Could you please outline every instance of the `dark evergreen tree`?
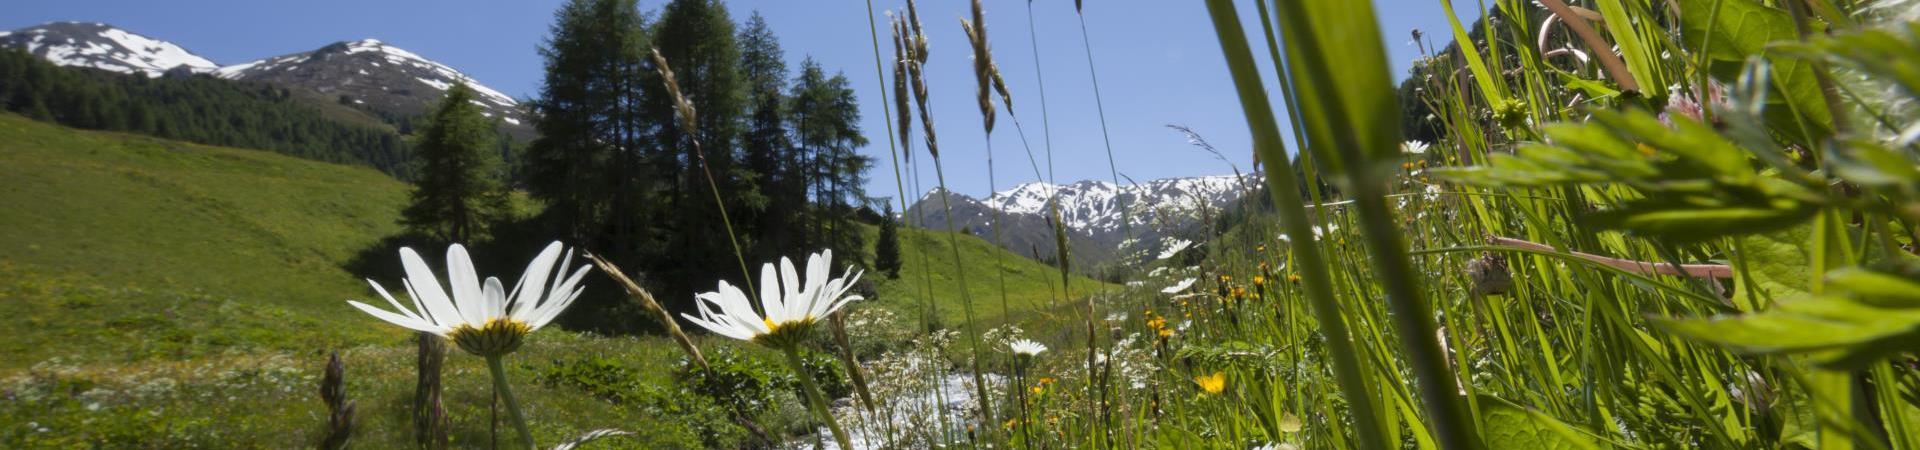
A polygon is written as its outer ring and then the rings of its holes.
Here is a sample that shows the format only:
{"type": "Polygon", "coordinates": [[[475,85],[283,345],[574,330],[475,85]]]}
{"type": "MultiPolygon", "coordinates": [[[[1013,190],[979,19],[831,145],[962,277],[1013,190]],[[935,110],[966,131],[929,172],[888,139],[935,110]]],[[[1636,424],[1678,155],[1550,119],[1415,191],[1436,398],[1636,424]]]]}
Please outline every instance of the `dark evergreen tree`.
{"type": "Polygon", "coordinates": [[[839,254],[852,256],[855,264],[865,264],[860,258],[865,243],[851,220],[860,205],[867,203],[864,190],[865,172],[872,164],[871,158],[858,154],[857,149],[868,142],[858,128],[859,115],[858,106],[849,81],[841,74],[828,78],[817,62],[808,57],[803,61],[792,90],[790,107],[797,141],[801,151],[797,159],[804,164],[816,211],[811,229],[814,237],[839,254]]]}
{"type": "Polygon", "coordinates": [[[419,165],[416,185],[411,197],[411,203],[402,213],[402,223],[412,231],[446,242],[461,243],[486,238],[488,224],[503,217],[508,211],[506,192],[499,180],[500,165],[496,153],[498,124],[483,115],[483,109],[473,102],[475,92],[463,82],[452,87],[428,117],[428,121],[415,146],[415,158],[419,165]]]}
{"type": "Polygon", "coordinates": [[[898,279],[902,263],[898,233],[898,225],[893,213],[890,203],[883,202],[883,216],[879,223],[878,241],[875,245],[875,258],[874,265],[875,269],[884,272],[889,279],[898,279]]]}
{"type": "Polygon", "coordinates": [[[654,126],[636,115],[643,93],[640,86],[647,43],[646,20],[632,0],[571,0],[556,12],[549,39],[541,49],[547,70],[539,98],[533,102],[537,114],[533,124],[540,135],[524,152],[522,168],[528,194],[548,204],[547,215],[578,240],[614,257],[632,256],[637,249],[647,247],[638,222],[641,216],[654,213],[645,195],[657,169],[649,163],[641,138],[654,126]]]}
{"type": "MultiPolygon", "coordinates": [[[[678,173],[670,155],[663,155],[650,139],[655,127],[667,122],[645,108],[648,84],[658,84],[645,54],[649,45],[647,17],[638,10],[635,0],[570,0],[557,11],[548,39],[541,49],[546,71],[539,97],[532,102],[535,109],[534,127],[541,135],[522,152],[517,169],[530,196],[547,204],[543,219],[569,234],[571,239],[603,256],[626,263],[628,269],[655,270],[663,258],[666,213],[660,195],[678,173]]],[[[643,321],[614,287],[590,289],[564,322],[574,326],[622,332],[643,321]]],[[[664,298],[679,298],[685,291],[656,290],[664,298]]]]}
{"type": "MultiPolygon", "coordinates": [[[[741,162],[740,142],[747,85],[741,74],[741,50],[726,6],[716,0],[675,0],[665,5],[652,31],[653,43],[675,73],[682,93],[697,112],[692,136],[671,122],[676,115],[671,97],[658,80],[647,83],[650,116],[658,120],[652,142],[677,159],[662,159],[676,164],[677,182],[668,193],[667,207],[675,213],[655,218],[671,230],[667,246],[672,263],[658,268],[666,282],[677,284],[668,291],[685,292],[712,286],[716,278],[739,280],[741,276],[732,241],[752,249],[760,229],[752,223],[736,220],[731,224],[733,236],[727,235],[728,227],[722,224],[722,206],[736,219],[765,204],[765,200],[750,182],[752,173],[741,162]]],[[[684,305],[691,302],[691,295],[671,296],[684,305]]]]}
{"type": "Polygon", "coordinates": [[[803,226],[808,199],[806,194],[807,178],[802,165],[797,164],[787,125],[786,100],[787,71],[777,39],[760,14],[754,13],[740,33],[741,57],[741,72],[747,84],[747,106],[749,110],[745,133],[742,137],[743,158],[755,188],[767,201],[759,208],[751,208],[742,221],[756,224],[760,232],[753,252],[755,259],[771,259],[777,256],[799,254],[811,250],[803,226]]]}

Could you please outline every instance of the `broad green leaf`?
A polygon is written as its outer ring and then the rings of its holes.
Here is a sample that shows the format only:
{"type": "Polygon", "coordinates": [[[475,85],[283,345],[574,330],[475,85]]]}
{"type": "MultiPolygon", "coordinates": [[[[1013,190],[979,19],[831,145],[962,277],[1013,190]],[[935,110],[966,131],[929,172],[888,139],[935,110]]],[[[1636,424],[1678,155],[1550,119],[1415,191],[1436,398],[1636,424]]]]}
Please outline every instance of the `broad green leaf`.
{"type": "MultiPolygon", "coordinates": [[[[1728,79],[1749,58],[1763,55],[1771,43],[1793,41],[1797,36],[1792,17],[1785,11],[1767,6],[1754,0],[1680,0],[1681,22],[1687,46],[1697,52],[1705,50],[1709,58],[1715,61],[1716,74],[1728,79]],[[1716,2],[1720,7],[1716,16],[1713,11],[1716,2]]],[[[1802,117],[1822,135],[1831,128],[1831,117],[1816,81],[1812,65],[1802,61],[1783,59],[1772,64],[1773,86],[1791,109],[1802,117]]],[[[1770,115],[1770,124],[1784,133],[1797,134],[1799,127],[1790,115],[1770,115]]]]}
{"type": "Polygon", "coordinates": [[[1861,302],[1874,307],[1901,309],[1920,308],[1920,282],[1912,278],[1885,272],[1875,271],[1854,267],[1849,267],[1827,273],[1828,288],[1856,298],[1861,302]]]}
{"type": "Polygon", "coordinates": [[[1598,449],[1593,440],[1556,419],[1533,410],[1516,405],[1490,395],[1482,395],[1477,397],[1481,412],[1483,440],[1487,448],[1500,449],[1575,450],[1598,449]]]}
{"type": "Polygon", "coordinates": [[[1734,298],[1743,299],[1750,294],[1756,294],[1760,304],[1766,304],[1768,300],[1807,297],[1811,291],[1808,281],[1814,279],[1809,263],[1811,256],[1807,248],[1811,225],[1801,225],[1777,232],[1741,237],[1744,269],[1736,271],[1734,298]],[[1758,292],[1748,292],[1749,283],[1758,288],[1758,292]]]}

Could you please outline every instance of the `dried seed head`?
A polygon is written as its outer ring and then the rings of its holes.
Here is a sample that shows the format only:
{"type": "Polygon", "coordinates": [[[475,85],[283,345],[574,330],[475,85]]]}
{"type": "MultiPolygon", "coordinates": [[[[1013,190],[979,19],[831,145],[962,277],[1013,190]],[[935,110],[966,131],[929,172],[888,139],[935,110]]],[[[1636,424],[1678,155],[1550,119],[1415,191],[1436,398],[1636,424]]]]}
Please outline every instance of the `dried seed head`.
{"type": "Polygon", "coordinates": [[[912,0],[908,0],[908,14],[914,39],[913,41],[913,54],[917,63],[923,64],[927,61],[928,49],[927,41],[918,15],[916,2],[912,0]]]}
{"type": "Polygon", "coordinates": [[[1010,116],[1014,115],[1013,102],[1010,92],[1006,84],[996,63],[990,62],[988,69],[991,76],[994,88],[1001,96],[1010,116]]]}
{"type": "Polygon", "coordinates": [[[655,63],[657,71],[662,77],[664,83],[670,94],[681,117],[681,125],[686,133],[694,134],[697,129],[695,122],[695,109],[683,95],[675,76],[667,61],[657,48],[651,48],[651,57],[655,63]]]}
{"type": "Polygon", "coordinates": [[[907,67],[911,58],[907,53],[905,25],[901,18],[889,16],[893,34],[893,40],[896,57],[894,68],[894,90],[893,94],[898,125],[898,138],[902,148],[902,160],[910,160],[911,150],[911,123],[912,113],[909,109],[911,95],[908,90],[907,67]]]}
{"type": "MultiPolygon", "coordinates": [[[[990,73],[991,58],[988,52],[984,38],[984,30],[977,27],[966,19],[961,19],[960,23],[973,49],[973,68],[977,83],[977,101],[983,120],[983,125],[987,133],[991,134],[995,121],[995,110],[991,101],[992,85],[992,77],[990,73]]],[[[979,2],[975,0],[975,16],[979,17],[979,2]]]]}

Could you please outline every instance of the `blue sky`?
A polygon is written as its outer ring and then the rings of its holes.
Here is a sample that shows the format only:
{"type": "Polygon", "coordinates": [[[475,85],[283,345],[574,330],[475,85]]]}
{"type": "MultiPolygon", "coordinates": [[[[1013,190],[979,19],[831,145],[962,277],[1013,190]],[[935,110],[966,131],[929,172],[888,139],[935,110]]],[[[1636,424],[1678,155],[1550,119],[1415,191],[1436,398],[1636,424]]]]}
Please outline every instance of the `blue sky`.
{"type": "MultiPolygon", "coordinates": [[[[322,2],[235,0],[39,0],[12,3],[0,21],[0,30],[59,20],[104,22],[179,45],[223,65],[313,49],[334,41],[376,38],[462,70],[480,82],[519,98],[536,94],[543,71],[537,49],[561,0],[516,1],[498,0],[331,0],[322,2]]],[[[1118,171],[1135,180],[1230,173],[1227,165],[1189,146],[1183,136],[1163,125],[1183,124],[1199,132],[1244,169],[1250,166],[1250,139],[1203,4],[1194,0],[1087,0],[1085,14],[1118,171]]],[[[896,190],[888,155],[882,88],[876,76],[864,0],[727,0],[737,22],[756,10],[766,17],[796,68],[801,57],[812,56],[830,70],[845,71],[861,98],[864,130],[874,144],[863,150],[879,159],[869,187],[870,195],[893,196],[896,190]]],[[[1061,182],[1110,177],[1079,21],[1070,0],[1039,0],[1030,4],[1044,76],[1056,175],[1061,182]]],[[[966,44],[957,19],[967,13],[967,1],[922,0],[921,15],[930,35],[929,87],[950,187],[975,196],[989,192],[985,149],[966,44]]],[[[1033,44],[1028,31],[1028,1],[986,0],[987,20],[995,57],[1009,83],[1035,153],[1045,151],[1033,44]]],[[[1449,27],[1438,0],[1375,0],[1395,71],[1402,76],[1418,50],[1408,43],[1411,28],[1427,31],[1430,39],[1444,44],[1449,27]]],[[[1003,112],[992,139],[998,188],[1035,179],[1015,129],[1003,112]]],[[[1242,19],[1257,25],[1251,1],[1241,0],[1242,19]]],[[[1478,16],[1473,2],[1460,2],[1463,22],[1478,16]]],[[[878,0],[874,8],[904,8],[904,0],[878,0]]],[[[641,8],[654,11],[666,0],[641,0],[641,8]]]]}

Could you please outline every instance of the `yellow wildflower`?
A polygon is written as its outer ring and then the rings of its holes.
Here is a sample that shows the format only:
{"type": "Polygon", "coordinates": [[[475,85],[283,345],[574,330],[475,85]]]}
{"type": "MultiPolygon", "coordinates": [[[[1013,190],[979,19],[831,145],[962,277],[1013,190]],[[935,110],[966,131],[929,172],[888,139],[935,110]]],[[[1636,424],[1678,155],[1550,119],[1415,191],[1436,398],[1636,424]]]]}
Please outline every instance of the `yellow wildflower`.
{"type": "Polygon", "coordinates": [[[1205,392],[1209,394],[1219,394],[1224,391],[1226,380],[1223,372],[1217,371],[1209,375],[1199,375],[1194,378],[1195,383],[1205,392]]]}

